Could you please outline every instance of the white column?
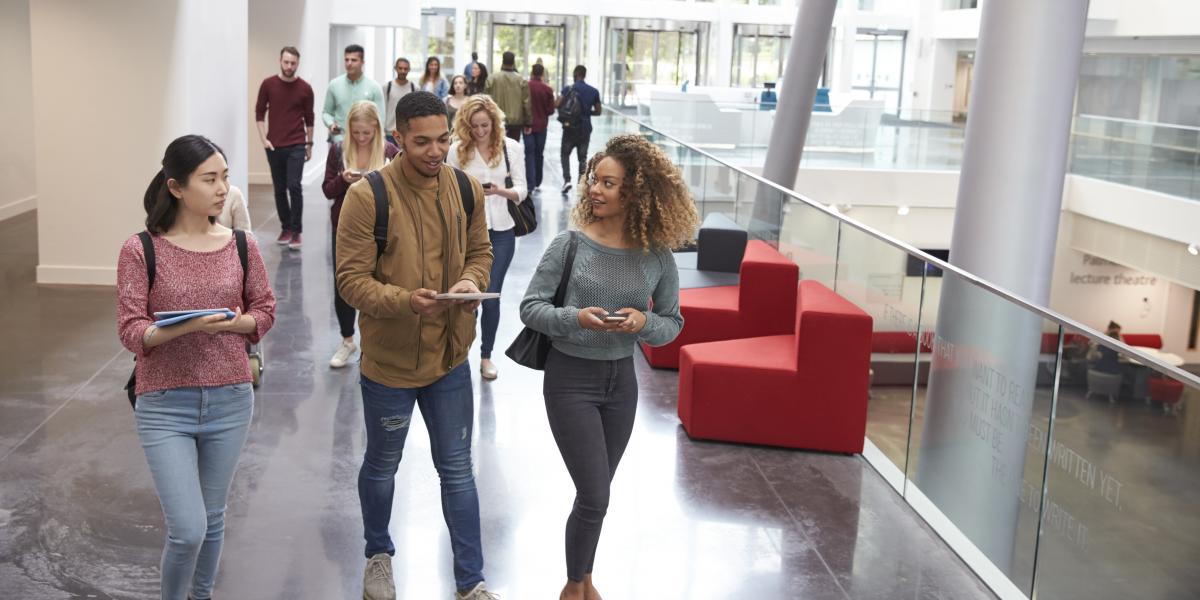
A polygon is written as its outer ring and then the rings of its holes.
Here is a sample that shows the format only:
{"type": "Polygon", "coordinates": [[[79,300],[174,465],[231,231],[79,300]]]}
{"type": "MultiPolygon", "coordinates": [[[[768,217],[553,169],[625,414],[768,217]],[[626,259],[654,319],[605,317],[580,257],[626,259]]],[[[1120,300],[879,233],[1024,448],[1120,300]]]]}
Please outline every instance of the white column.
{"type": "Polygon", "coordinates": [[[72,75],[33,78],[33,122],[38,135],[34,144],[39,212],[39,283],[114,285],[119,247],[128,236],[144,227],[143,193],[158,169],[166,144],[182,134],[195,133],[209,137],[226,151],[234,184],[246,187],[248,118],[247,105],[247,0],[100,0],[85,2],[65,0],[39,0],[30,3],[31,43],[34,73],[72,75]],[[79,69],[81,49],[86,49],[88,68],[79,69]],[[81,144],[98,151],[80,153],[81,144]],[[70,177],[63,176],[66,163],[70,165],[70,177]],[[108,90],[114,93],[92,93],[87,91],[108,90]]]}
{"type": "MultiPolygon", "coordinates": [[[[1048,305],[1074,98],[1082,52],[1088,0],[1008,0],[984,4],[950,254],[952,263],[1042,306],[1048,305]]],[[[1035,394],[1041,319],[1013,305],[1005,305],[954,276],[943,282],[915,484],[1005,573],[1013,563],[1029,426],[1035,394]]],[[[1031,485],[1041,490],[1040,466],[1031,485]]]]}
{"type": "MultiPolygon", "coordinates": [[[[792,41],[784,74],[784,85],[778,95],[778,103],[764,164],[763,177],[790,190],[794,186],[804,145],[817,87],[828,46],[837,0],[802,0],[792,32],[792,41]]],[[[754,203],[753,218],[756,223],[755,228],[766,227],[767,231],[778,231],[780,224],[781,197],[763,187],[754,203]]]]}

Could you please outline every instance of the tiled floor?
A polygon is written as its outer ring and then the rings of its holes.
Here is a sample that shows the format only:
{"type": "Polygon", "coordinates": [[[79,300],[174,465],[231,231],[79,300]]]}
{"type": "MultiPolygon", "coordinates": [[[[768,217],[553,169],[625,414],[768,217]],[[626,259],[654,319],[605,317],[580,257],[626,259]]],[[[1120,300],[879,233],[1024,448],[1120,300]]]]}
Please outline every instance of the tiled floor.
{"type": "MultiPolygon", "coordinates": [[[[639,355],[640,405],[634,434],[618,474],[595,569],[596,583],[609,599],[990,598],[991,594],[861,458],[690,441],[675,415],[675,372],[650,370],[639,355]]],[[[157,565],[164,534],[162,518],[122,388],[132,363],[116,339],[113,289],[45,288],[33,284],[36,261],[36,216],[31,214],[0,222],[0,326],[5,342],[0,348],[0,598],[31,600],[70,598],[157,598],[157,565]]],[[[365,438],[355,366],[333,372],[326,364],[338,341],[333,306],[327,204],[313,184],[307,192],[305,247],[296,253],[268,243],[261,246],[278,299],[278,321],[264,342],[268,372],[256,395],[257,411],[230,498],[227,535],[216,597],[240,599],[337,599],[358,597],[364,557],[355,481],[365,438]]],[[[564,580],[562,529],[574,492],[546,425],[538,374],[500,359],[497,382],[474,381],[477,399],[475,452],[489,584],[507,600],[554,599],[564,580]]],[[[450,555],[425,428],[417,418],[399,473],[392,528],[398,546],[394,575],[402,598],[452,598],[450,555]]],[[[519,329],[516,307],[544,246],[563,226],[568,201],[558,193],[557,145],[552,131],[538,232],[521,239],[507,281],[499,340],[511,340],[519,329]]],[[[253,186],[249,195],[258,236],[269,241],[279,232],[268,187],[253,186]]]]}

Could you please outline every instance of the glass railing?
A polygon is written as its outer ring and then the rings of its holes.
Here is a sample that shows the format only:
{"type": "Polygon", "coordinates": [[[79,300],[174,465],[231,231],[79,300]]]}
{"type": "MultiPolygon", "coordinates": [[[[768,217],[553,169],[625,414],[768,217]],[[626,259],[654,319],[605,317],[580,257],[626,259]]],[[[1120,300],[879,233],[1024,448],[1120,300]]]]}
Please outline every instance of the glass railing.
{"type": "Polygon", "coordinates": [[[1078,114],[1073,125],[1070,168],[1071,173],[1189,198],[1200,199],[1200,128],[1078,114]]]}
{"type": "MultiPolygon", "coordinates": [[[[960,170],[966,126],[949,111],[902,110],[898,113],[885,111],[876,103],[861,101],[843,105],[817,107],[812,118],[801,163],[804,168],[850,168],[912,170],[960,170]]],[[[1156,191],[1187,198],[1200,199],[1200,128],[1077,114],[1072,125],[1069,173],[1156,191]]],[[[637,106],[637,120],[733,164],[753,171],[763,164],[776,111],[756,103],[711,101],[706,96],[695,99],[653,99],[637,106]]]]}
{"type": "Polygon", "coordinates": [[[598,119],[607,132],[643,134],[676,159],[702,213],[722,212],[748,228],[753,237],[769,241],[798,264],[802,278],[820,281],[873,317],[864,457],[1001,598],[1194,598],[1200,588],[1200,508],[1200,404],[1200,378],[1176,367],[1179,357],[1153,349],[1133,347],[1015,295],[844,216],[819,203],[764,180],[712,154],[626,116],[610,112],[598,119]]]}

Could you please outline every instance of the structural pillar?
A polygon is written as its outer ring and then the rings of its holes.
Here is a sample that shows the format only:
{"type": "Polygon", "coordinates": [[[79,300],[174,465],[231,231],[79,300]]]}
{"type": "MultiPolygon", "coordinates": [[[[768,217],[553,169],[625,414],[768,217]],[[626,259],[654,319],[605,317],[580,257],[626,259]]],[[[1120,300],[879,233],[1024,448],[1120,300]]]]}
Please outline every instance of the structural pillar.
{"type": "MultiPolygon", "coordinates": [[[[1036,304],[1048,304],[1075,95],[1089,0],[994,0],[984,4],[949,261],[1036,304]]],[[[923,428],[914,483],[995,565],[1028,593],[1026,574],[1012,572],[1023,484],[1035,487],[1031,509],[1036,511],[1042,487],[1040,467],[1025,469],[1028,436],[1036,389],[1042,319],[948,273],[942,285],[923,428]]],[[[1049,400],[1048,386],[1040,398],[1049,400]]]]}
{"type": "MultiPolygon", "coordinates": [[[[792,43],[789,51],[764,164],[763,177],[790,190],[794,187],[801,157],[812,113],[814,100],[829,42],[837,0],[801,0],[792,32],[792,43]]],[[[761,186],[754,201],[752,231],[759,237],[777,239],[781,223],[782,196],[761,186]]]]}

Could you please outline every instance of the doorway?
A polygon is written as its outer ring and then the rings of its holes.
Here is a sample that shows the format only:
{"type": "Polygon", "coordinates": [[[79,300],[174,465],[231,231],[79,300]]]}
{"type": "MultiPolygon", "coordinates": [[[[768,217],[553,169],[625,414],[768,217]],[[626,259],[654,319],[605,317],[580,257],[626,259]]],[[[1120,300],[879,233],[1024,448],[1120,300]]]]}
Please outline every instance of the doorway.
{"type": "Polygon", "coordinates": [[[516,71],[527,79],[532,66],[540,61],[546,71],[544,81],[557,91],[570,82],[572,67],[582,59],[582,39],[583,17],[569,15],[553,15],[526,13],[494,13],[480,12],[475,14],[475,49],[491,74],[499,70],[504,52],[509,51],[514,53],[516,71]]]}
{"type": "Polygon", "coordinates": [[[907,32],[902,30],[857,29],[853,63],[852,95],[856,98],[883,100],[885,112],[894,111],[898,116],[902,96],[907,32]]]}
{"type": "Polygon", "coordinates": [[[643,86],[668,86],[701,85],[706,66],[708,23],[654,19],[609,18],[606,22],[604,78],[604,93],[608,104],[623,107],[637,105],[639,88],[643,86]]]}
{"type": "Polygon", "coordinates": [[[957,58],[952,113],[954,122],[961,123],[966,121],[969,104],[971,86],[973,75],[974,52],[959,52],[957,58]]]}

